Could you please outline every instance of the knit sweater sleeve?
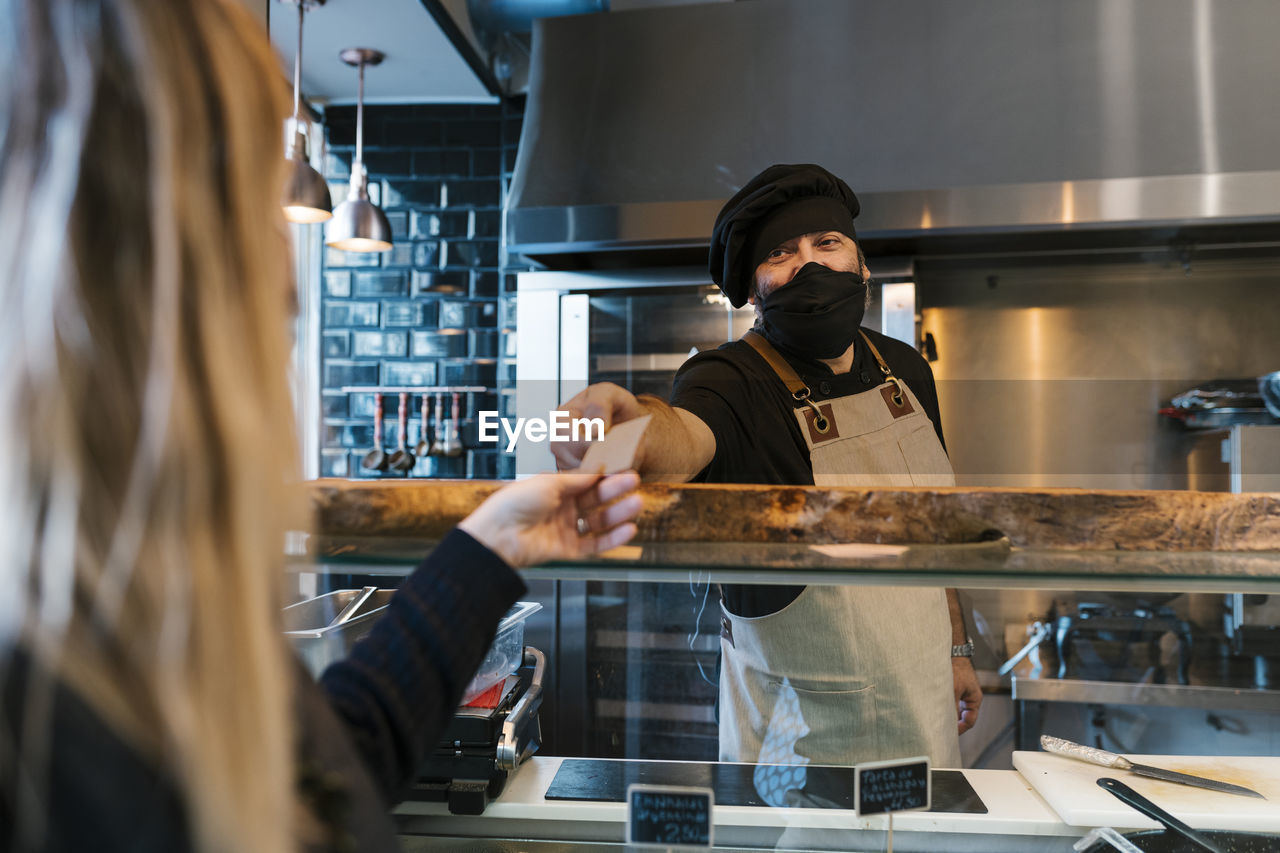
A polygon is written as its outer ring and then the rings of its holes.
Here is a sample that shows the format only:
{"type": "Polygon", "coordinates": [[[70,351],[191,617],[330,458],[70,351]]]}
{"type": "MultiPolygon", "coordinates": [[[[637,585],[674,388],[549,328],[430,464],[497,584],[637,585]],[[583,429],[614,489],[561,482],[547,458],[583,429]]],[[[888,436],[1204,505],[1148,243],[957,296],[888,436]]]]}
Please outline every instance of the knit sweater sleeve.
{"type": "Polygon", "coordinates": [[[517,574],[498,557],[467,534],[457,529],[451,531],[402,584],[368,635],[356,643],[349,657],[331,665],[321,676],[321,685],[389,805],[400,802],[427,752],[433,748],[456,709],[463,692],[486,653],[501,617],[527,588],[517,574]]]}

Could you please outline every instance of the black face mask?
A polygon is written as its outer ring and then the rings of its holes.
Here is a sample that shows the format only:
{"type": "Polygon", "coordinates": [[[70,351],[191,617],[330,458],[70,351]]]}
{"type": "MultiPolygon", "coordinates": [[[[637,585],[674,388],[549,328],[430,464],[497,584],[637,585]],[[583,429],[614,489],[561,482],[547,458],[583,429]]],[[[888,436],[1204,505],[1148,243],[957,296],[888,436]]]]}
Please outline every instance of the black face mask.
{"type": "Polygon", "coordinates": [[[820,264],[809,262],[791,280],[771,293],[763,301],[763,331],[766,338],[777,347],[799,357],[811,359],[834,359],[843,354],[853,342],[864,315],[867,286],[858,273],[832,270],[820,264]]]}

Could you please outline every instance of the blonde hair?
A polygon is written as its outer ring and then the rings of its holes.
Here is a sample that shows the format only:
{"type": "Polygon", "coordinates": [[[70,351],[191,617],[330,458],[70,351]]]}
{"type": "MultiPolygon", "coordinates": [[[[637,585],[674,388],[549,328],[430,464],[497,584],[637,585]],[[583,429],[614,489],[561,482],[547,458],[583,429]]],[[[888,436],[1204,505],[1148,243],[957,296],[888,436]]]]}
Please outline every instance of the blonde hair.
{"type": "MultiPolygon", "coordinates": [[[[0,588],[0,652],[20,643],[37,665],[71,687],[119,734],[175,781],[196,848],[205,851],[280,851],[294,846],[293,670],[280,633],[281,557],[298,457],[287,380],[288,235],[277,205],[283,183],[281,124],[288,111],[287,93],[262,29],[237,3],[220,0],[1,0],[0,52],[12,65],[0,71],[0,588]]],[[[0,761],[37,767],[56,733],[30,713],[27,728],[0,761]]],[[[17,807],[23,840],[39,847],[43,817],[17,807]]]]}

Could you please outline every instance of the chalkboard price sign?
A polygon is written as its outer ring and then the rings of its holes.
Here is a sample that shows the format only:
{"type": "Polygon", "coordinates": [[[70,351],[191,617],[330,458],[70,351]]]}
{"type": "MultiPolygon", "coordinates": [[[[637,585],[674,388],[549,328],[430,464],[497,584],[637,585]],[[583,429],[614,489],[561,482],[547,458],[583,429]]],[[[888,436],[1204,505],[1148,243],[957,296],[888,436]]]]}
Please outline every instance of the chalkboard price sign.
{"type": "Polygon", "coordinates": [[[712,808],[714,804],[714,794],[710,788],[681,787],[634,784],[627,787],[627,844],[641,847],[692,849],[709,849],[712,845],[712,808]]]}
{"type": "Polygon", "coordinates": [[[914,758],[862,763],[855,766],[855,800],[857,812],[860,816],[917,809],[929,809],[931,801],[929,760],[927,756],[914,758]]]}

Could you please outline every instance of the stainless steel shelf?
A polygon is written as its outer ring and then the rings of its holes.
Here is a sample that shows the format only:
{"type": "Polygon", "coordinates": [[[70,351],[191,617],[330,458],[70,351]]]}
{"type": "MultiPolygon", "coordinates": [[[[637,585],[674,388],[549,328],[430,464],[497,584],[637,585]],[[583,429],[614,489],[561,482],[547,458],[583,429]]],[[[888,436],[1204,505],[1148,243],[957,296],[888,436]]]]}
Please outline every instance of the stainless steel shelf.
{"type": "Polygon", "coordinates": [[[1154,706],[1180,708],[1209,708],[1218,710],[1280,712],[1280,691],[1191,685],[1126,683],[1065,679],[1028,679],[1015,676],[1012,680],[1013,700],[1065,703],[1154,706]]]}

